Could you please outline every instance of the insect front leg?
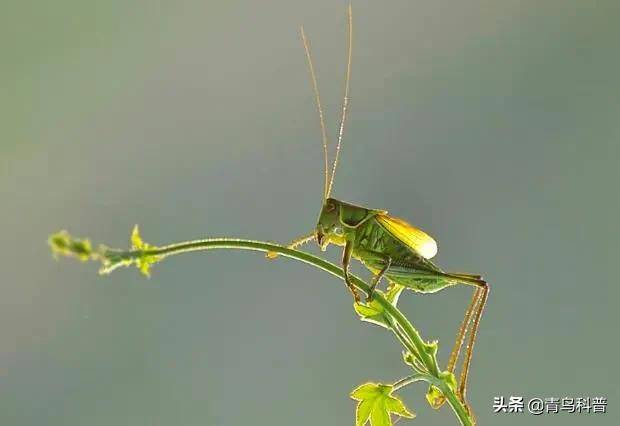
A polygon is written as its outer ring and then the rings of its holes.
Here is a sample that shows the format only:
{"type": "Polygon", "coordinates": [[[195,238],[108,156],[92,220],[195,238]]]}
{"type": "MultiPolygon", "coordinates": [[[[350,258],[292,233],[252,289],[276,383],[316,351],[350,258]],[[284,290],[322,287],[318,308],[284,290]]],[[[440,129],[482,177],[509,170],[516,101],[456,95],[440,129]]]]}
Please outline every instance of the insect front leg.
{"type": "Polygon", "coordinates": [[[347,241],[343,250],[342,263],[344,274],[344,279],[346,284],[353,296],[356,303],[360,303],[360,297],[356,287],[351,280],[349,272],[349,267],[350,261],[352,254],[354,242],[352,241],[347,241]]]}
{"type": "MultiPolygon", "coordinates": [[[[309,242],[315,239],[315,232],[308,234],[298,238],[292,241],[288,246],[287,244],[287,248],[291,249],[295,249],[300,246],[309,242]]],[[[274,259],[280,255],[276,252],[275,252],[270,251],[265,254],[266,258],[270,259],[274,259]]]]}

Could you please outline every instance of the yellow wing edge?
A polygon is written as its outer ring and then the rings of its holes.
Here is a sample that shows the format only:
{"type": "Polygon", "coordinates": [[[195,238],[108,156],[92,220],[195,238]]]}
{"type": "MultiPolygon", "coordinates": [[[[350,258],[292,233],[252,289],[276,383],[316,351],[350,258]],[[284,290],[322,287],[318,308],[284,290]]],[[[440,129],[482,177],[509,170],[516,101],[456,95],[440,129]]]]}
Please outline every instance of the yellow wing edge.
{"type": "Polygon", "coordinates": [[[427,259],[431,259],[438,253],[438,247],[436,241],[430,236],[423,231],[413,226],[404,220],[396,217],[392,217],[386,214],[379,214],[375,216],[379,223],[395,237],[408,246],[427,259]]]}

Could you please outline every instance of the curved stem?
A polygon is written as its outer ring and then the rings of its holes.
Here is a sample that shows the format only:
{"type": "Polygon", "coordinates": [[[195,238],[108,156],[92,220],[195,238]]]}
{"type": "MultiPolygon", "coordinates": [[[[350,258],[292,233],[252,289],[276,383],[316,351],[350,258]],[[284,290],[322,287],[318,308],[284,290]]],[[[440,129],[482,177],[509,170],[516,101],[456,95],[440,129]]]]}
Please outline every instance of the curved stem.
{"type": "MultiPolygon", "coordinates": [[[[217,249],[235,249],[265,252],[273,252],[308,264],[323,270],[339,278],[344,280],[344,271],[336,265],[311,254],[272,243],[252,240],[223,238],[182,242],[161,247],[149,247],[143,250],[132,250],[124,251],[105,248],[99,256],[109,259],[114,259],[114,264],[109,268],[108,272],[116,267],[130,264],[140,259],[153,256],[160,260],[166,257],[187,252],[217,249]]],[[[439,388],[442,392],[461,423],[466,426],[472,426],[473,422],[466,408],[456,395],[453,389],[444,381],[440,378],[440,371],[434,355],[427,352],[427,345],[418,332],[397,307],[392,304],[379,293],[375,293],[374,298],[393,319],[396,325],[392,329],[399,341],[410,351],[414,350],[430,373],[411,376],[409,382],[401,384],[400,388],[415,380],[425,380],[439,388]]],[[[355,286],[366,293],[370,290],[369,285],[356,276],[350,275],[355,286]]]]}
{"type": "MultiPolygon", "coordinates": [[[[344,273],[342,269],[334,264],[318,257],[301,251],[291,249],[275,244],[258,241],[235,239],[208,239],[174,244],[148,251],[144,254],[151,254],[161,256],[167,256],[190,251],[228,248],[229,249],[240,249],[267,252],[276,252],[284,256],[309,264],[325,271],[339,278],[344,280],[344,273]]],[[[448,402],[463,425],[473,425],[466,408],[449,386],[439,379],[439,369],[433,357],[425,351],[425,343],[419,333],[397,307],[393,305],[380,294],[376,294],[375,299],[394,319],[397,324],[403,331],[407,338],[414,346],[418,354],[429,371],[431,376],[436,379],[433,384],[439,388],[446,397],[448,402]]],[[[361,290],[368,294],[369,287],[365,282],[356,276],[351,275],[355,285],[361,290]]]]}
{"type": "Polygon", "coordinates": [[[420,381],[425,381],[433,384],[440,381],[435,378],[427,374],[423,373],[418,373],[406,377],[397,381],[392,385],[393,391],[397,391],[406,386],[412,383],[420,381]]]}

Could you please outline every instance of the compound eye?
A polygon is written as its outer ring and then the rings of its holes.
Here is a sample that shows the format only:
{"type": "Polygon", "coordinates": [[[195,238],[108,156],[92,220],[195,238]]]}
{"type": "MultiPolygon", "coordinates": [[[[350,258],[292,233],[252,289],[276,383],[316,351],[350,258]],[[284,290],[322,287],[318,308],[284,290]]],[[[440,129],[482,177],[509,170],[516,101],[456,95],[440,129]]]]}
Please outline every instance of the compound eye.
{"type": "Polygon", "coordinates": [[[342,236],[344,233],[342,227],[338,226],[335,226],[333,229],[334,233],[339,236],[342,236]]]}
{"type": "Polygon", "coordinates": [[[335,204],[331,202],[328,202],[326,205],[326,211],[329,212],[333,212],[336,208],[335,204]]]}

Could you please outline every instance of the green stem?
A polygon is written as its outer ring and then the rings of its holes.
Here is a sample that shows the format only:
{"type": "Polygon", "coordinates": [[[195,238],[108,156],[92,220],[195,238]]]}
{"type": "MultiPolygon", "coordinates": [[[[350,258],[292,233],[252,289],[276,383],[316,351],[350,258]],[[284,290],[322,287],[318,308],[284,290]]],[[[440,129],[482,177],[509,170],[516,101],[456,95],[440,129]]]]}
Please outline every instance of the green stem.
{"type": "MultiPolygon", "coordinates": [[[[127,265],[121,261],[130,262],[148,256],[156,256],[159,260],[166,257],[187,252],[217,249],[235,249],[277,253],[284,256],[309,264],[325,271],[339,278],[344,280],[344,271],[336,265],[313,255],[276,244],[259,241],[239,239],[219,238],[183,242],[161,247],[155,247],[144,250],[134,250],[124,251],[105,249],[100,255],[106,258],[115,258],[115,263],[107,272],[118,266],[127,265]]],[[[440,377],[440,372],[434,355],[428,353],[426,349],[428,345],[425,343],[418,332],[397,307],[384,298],[381,294],[375,293],[374,298],[393,319],[396,326],[391,329],[408,351],[415,352],[428,370],[429,374],[414,375],[417,381],[423,379],[438,387],[442,392],[463,426],[472,426],[473,422],[466,408],[456,395],[452,388],[445,383],[440,377]],[[413,348],[408,345],[412,343],[413,348]]],[[[356,276],[351,275],[354,285],[367,294],[370,287],[362,280],[356,276]]],[[[409,383],[399,385],[404,386],[409,383]]]]}
{"type": "Polygon", "coordinates": [[[435,382],[441,382],[434,377],[424,373],[418,373],[406,377],[394,383],[392,386],[393,391],[397,391],[406,386],[412,383],[420,381],[425,381],[432,384],[435,384],[435,382]]]}
{"type": "MultiPolygon", "coordinates": [[[[170,245],[145,253],[162,256],[167,256],[184,252],[222,248],[251,250],[267,252],[276,252],[284,256],[304,262],[323,270],[339,278],[344,280],[344,273],[342,269],[334,264],[318,257],[304,252],[287,248],[279,245],[258,241],[234,239],[206,239],[170,245]]],[[[385,299],[382,295],[376,293],[375,298],[378,302],[394,319],[397,324],[403,331],[408,339],[414,346],[418,354],[434,379],[434,385],[438,387],[446,397],[448,402],[463,425],[472,425],[473,423],[465,407],[449,386],[439,379],[439,369],[433,357],[425,351],[426,345],[418,332],[398,308],[385,299]]],[[[365,282],[356,276],[352,275],[353,283],[362,291],[368,293],[369,287],[365,282]]]]}
{"type": "Polygon", "coordinates": [[[393,391],[397,391],[412,383],[420,381],[424,381],[437,387],[443,392],[446,397],[449,404],[457,415],[463,425],[473,425],[473,422],[466,411],[460,412],[459,405],[463,409],[461,402],[445,383],[445,382],[434,376],[424,373],[417,373],[399,380],[392,385],[393,391]]]}

